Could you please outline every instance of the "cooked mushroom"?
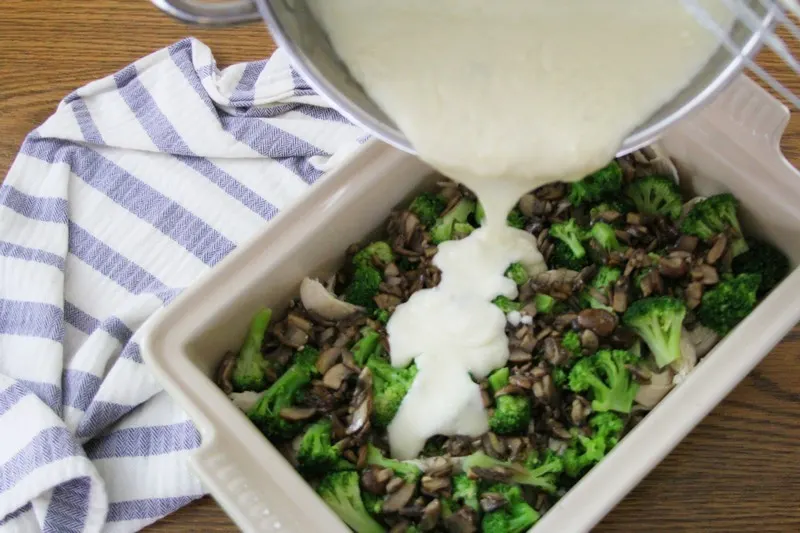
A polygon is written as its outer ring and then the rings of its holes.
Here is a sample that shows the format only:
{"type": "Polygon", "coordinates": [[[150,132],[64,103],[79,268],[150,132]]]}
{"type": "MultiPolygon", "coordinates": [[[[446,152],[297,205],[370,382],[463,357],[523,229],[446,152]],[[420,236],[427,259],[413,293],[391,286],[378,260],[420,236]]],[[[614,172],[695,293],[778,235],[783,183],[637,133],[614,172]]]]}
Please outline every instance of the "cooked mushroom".
{"type": "Polygon", "coordinates": [[[306,278],[301,282],[300,291],[300,297],[304,307],[310,312],[316,314],[325,319],[334,321],[343,319],[359,311],[358,307],[338,299],[331,293],[317,280],[310,278],[306,278]]]}
{"type": "Polygon", "coordinates": [[[444,526],[448,533],[477,533],[478,529],[478,515],[476,511],[468,507],[465,506],[460,509],[446,518],[444,521],[444,526]]]}
{"type": "Polygon", "coordinates": [[[330,368],[323,376],[323,384],[330,389],[334,390],[338,390],[346,379],[353,374],[352,370],[343,364],[339,363],[330,368]]]}
{"type": "Polygon", "coordinates": [[[317,409],[312,407],[301,407],[292,406],[280,408],[279,416],[285,420],[294,421],[301,421],[309,419],[317,413],[317,409]]]}
{"type": "Polygon", "coordinates": [[[697,362],[697,356],[694,344],[692,343],[687,331],[683,328],[680,343],[680,358],[670,365],[675,372],[673,379],[674,384],[678,384],[684,380],[688,374],[695,366],[697,362]]]}
{"type": "Polygon", "coordinates": [[[702,325],[698,324],[693,329],[688,331],[688,337],[694,346],[697,358],[703,357],[712,349],[719,340],[719,335],[712,330],[702,325]]]}
{"type": "Polygon", "coordinates": [[[351,436],[357,434],[362,435],[368,431],[370,427],[370,418],[372,411],[372,375],[370,369],[366,367],[361,371],[351,402],[351,406],[352,412],[346,433],[351,436]]]}
{"type": "Polygon", "coordinates": [[[577,321],[578,325],[582,328],[591,330],[600,337],[607,337],[612,334],[617,325],[618,321],[617,316],[603,309],[584,309],[578,314],[577,321]]]}
{"type": "Polygon", "coordinates": [[[285,345],[297,349],[303,347],[308,342],[309,338],[307,333],[287,320],[278,323],[274,329],[274,334],[279,341],[285,345]]]}
{"type": "Polygon", "coordinates": [[[231,394],[233,391],[233,386],[231,381],[237,358],[236,354],[232,352],[228,352],[218,366],[217,371],[216,382],[225,394],[231,394]]]}
{"type": "Polygon", "coordinates": [[[433,497],[437,497],[443,494],[449,493],[451,486],[450,478],[448,477],[424,475],[421,480],[421,492],[426,495],[433,497]]]}
{"type": "Polygon", "coordinates": [[[501,493],[485,492],[480,496],[480,505],[483,511],[487,513],[494,511],[503,507],[508,503],[505,497],[501,493]]]}
{"type": "Polygon", "coordinates": [[[721,233],[714,237],[712,246],[705,257],[708,264],[713,265],[725,254],[727,247],[727,238],[725,234],[721,233]]]}
{"type": "Polygon", "coordinates": [[[237,393],[231,393],[228,395],[236,407],[237,407],[244,412],[250,411],[261,398],[264,394],[265,391],[260,392],[248,391],[237,393]]]}
{"type": "Polygon", "coordinates": [[[419,524],[419,528],[423,531],[429,531],[435,528],[439,520],[441,513],[441,504],[438,499],[434,499],[427,504],[424,508],[422,514],[419,524]]]}
{"type": "Polygon", "coordinates": [[[673,386],[673,380],[674,372],[668,367],[660,373],[650,373],[650,383],[640,385],[639,389],[634,400],[639,404],[647,408],[652,408],[670,391],[673,386]]]}
{"type": "Polygon", "coordinates": [[[388,496],[384,502],[382,509],[383,513],[392,513],[397,512],[408,504],[414,495],[416,490],[416,485],[409,483],[405,483],[401,481],[402,485],[388,496]]]}
{"type": "Polygon", "coordinates": [[[391,475],[391,470],[388,477],[382,473],[387,469],[381,469],[373,466],[365,469],[361,475],[361,486],[368,492],[378,495],[382,495],[386,493],[386,487],[391,475]]]}

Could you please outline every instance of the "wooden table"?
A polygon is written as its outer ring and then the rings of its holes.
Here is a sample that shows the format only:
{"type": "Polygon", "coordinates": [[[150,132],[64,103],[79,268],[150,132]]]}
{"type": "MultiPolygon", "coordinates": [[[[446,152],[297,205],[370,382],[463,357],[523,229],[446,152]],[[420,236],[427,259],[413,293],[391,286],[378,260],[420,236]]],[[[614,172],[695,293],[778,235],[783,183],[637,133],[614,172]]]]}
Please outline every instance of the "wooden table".
{"type": "MultiPolygon", "coordinates": [[[[795,329],[755,371],[634,491],[606,519],[596,531],[800,531],[800,378],[800,329],[795,329]]],[[[147,0],[2,0],[0,23],[0,178],[4,175],[26,133],[46,119],[65,95],[91,80],[111,74],[136,59],[191,34],[208,44],[221,65],[267,57],[275,48],[264,28],[258,24],[234,29],[204,30],[184,26],[159,13],[147,0]]],[[[152,533],[204,532],[232,532],[238,530],[211,498],[203,498],[146,529],[152,533]]],[[[800,121],[794,119],[784,140],[784,150],[795,165],[800,164],[800,121]]],[[[784,65],[767,56],[762,59],[800,94],[800,82],[784,65]]]]}

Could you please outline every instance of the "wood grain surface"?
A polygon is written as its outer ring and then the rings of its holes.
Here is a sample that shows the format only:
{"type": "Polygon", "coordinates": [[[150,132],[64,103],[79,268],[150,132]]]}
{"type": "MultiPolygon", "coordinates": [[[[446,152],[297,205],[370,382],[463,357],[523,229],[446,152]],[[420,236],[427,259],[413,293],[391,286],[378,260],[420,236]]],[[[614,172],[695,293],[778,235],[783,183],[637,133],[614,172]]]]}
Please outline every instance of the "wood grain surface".
{"type": "MultiPolygon", "coordinates": [[[[796,328],[694,432],[595,529],[601,532],[666,531],[800,531],[800,395],[800,328],[796,328]]],[[[269,57],[275,46],[261,24],[225,29],[202,30],[172,21],[145,0],[2,0],[0,7],[0,178],[4,175],[25,135],[49,116],[66,94],[94,79],[111,74],[140,57],[192,34],[210,46],[220,65],[269,57]]],[[[149,533],[210,532],[233,532],[238,530],[211,498],[203,498],[146,529],[149,533]]],[[[783,142],[784,151],[795,166],[800,162],[800,122],[795,114],[783,142]]],[[[759,61],[800,94],[800,81],[784,64],[765,53],[759,61]]]]}

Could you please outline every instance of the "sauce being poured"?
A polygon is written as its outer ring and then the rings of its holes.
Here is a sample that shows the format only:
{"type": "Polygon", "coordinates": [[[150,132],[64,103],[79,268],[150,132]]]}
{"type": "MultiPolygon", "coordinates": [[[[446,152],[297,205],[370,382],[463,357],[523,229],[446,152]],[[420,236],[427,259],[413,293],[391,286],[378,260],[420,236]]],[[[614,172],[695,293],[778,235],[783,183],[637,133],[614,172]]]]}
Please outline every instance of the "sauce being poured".
{"type": "MultiPolygon", "coordinates": [[[[442,243],[433,262],[443,273],[438,287],[419,291],[395,311],[387,327],[393,365],[405,366],[415,359],[419,372],[389,429],[392,455],[402,460],[417,457],[427,439],[437,434],[477,436],[489,429],[477,381],[507,363],[506,315],[490,301],[497,296],[517,297],[517,286],[503,274],[510,263],[520,261],[533,276],[547,268],[531,234],[505,226],[506,215],[524,193],[553,180],[575,181],[609,163],[627,134],[685,86],[715,51],[719,42],[683,6],[681,0],[509,0],[502,2],[474,0],[312,0],[308,3],[351,73],[400,128],[423,159],[444,174],[466,185],[477,195],[487,214],[484,226],[462,240],[442,243]]],[[[699,1],[724,28],[734,19],[721,0],[699,1]]]]}

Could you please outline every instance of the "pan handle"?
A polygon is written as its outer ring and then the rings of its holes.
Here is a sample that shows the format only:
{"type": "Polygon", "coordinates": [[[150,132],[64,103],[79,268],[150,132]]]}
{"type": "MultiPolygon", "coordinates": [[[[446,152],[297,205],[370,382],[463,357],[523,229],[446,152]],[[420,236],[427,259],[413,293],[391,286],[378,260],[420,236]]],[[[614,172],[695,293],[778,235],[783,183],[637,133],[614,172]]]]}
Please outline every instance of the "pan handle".
{"type": "Polygon", "coordinates": [[[255,22],[261,20],[261,16],[253,0],[229,0],[213,2],[198,0],[150,0],[153,4],[166,13],[179,20],[187,23],[205,26],[227,26],[255,22]]]}

